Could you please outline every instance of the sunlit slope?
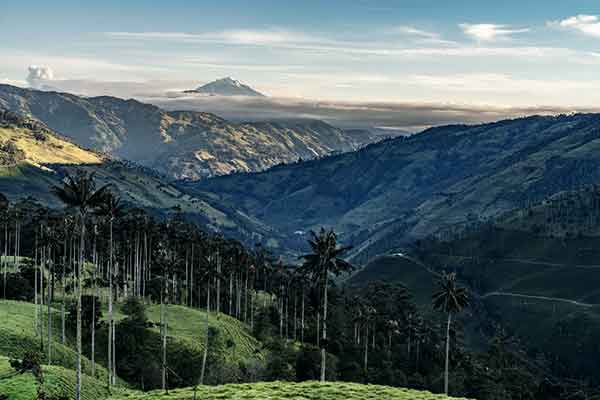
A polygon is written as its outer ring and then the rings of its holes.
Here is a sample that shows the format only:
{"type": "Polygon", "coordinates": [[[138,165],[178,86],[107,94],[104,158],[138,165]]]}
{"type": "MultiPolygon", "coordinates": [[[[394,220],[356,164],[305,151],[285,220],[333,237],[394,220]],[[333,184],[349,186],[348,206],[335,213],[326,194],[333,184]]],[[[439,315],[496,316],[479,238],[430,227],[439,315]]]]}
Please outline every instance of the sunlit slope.
{"type": "Polygon", "coordinates": [[[234,209],[221,204],[208,193],[192,196],[173,185],[169,179],[149,169],[124,161],[115,160],[82,148],[63,138],[39,123],[13,116],[3,118],[0,114],[0,191],[12,201],[31,197],[43,204],[53,207],[63,207],[50,189],[60,183],[65,174],[74,174],[81,170],[93,173],[98,185],[111,184],[119,196],[127,203],[160,214],[171,212],[176,208],[187,214],[193,219],[210,229],[216,230],[241,239],[257,235],[272,238],[276,244],[278,235],[270,228],[256,219],[234,209]]]}
{"type": "Polygon", "coordinates": [[[46,164],[98,164],[104,161],[103,157],[96,153],[91,151],[85,150],[66,140],[42,131],[35,132],[29,129],[12,127],[10,128],[4,128],[0,127],[0,144],[4,144],[8,142],[13,142],[16,147],[24,153],[24,159],[21,160],[36,166],[42,166],[46,164]]]}

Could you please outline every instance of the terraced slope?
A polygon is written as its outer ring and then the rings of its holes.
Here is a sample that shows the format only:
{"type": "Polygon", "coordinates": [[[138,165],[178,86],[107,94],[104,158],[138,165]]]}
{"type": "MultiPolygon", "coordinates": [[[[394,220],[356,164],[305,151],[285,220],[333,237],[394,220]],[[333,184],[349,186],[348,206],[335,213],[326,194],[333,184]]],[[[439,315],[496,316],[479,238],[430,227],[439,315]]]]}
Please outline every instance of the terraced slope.
{"type": "Polygon", "coordinates": [[[451,399],[447,396],[406,389],[381,386],[336,382],[330,382],[323,384],[316,382],[293,383],[287,382],[270,382],[265,383],[226,385],[211,387],[205,386],[199,387],[194,398],[194,389],[183,389],[170,391],[167,396],[162,391],[143,394],[132,394],[125,396],[116,396],[110,399],[115,400],[191,400],[195,398],[209,400],[243,400],[284,399],[307,400],[365,400],[369,399],[394,400],[434,400],[451,399]]]}

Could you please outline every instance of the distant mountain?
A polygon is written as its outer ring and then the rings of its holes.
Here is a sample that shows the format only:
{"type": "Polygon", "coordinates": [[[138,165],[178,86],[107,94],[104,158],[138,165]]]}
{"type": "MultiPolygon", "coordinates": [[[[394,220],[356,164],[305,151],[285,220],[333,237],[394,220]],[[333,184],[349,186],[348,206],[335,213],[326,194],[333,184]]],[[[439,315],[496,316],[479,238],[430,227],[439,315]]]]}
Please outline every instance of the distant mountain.
{"type": "Polygon", "coordinates": [[[264,170],[274,165],[321,157],[333,153],[355,150],[374,139],[367,135],[359,136],[347,134],[343,131],[321,121],[311,120],[300,120],[253,123],[231,123],[213,114],[200,112],[176,111],[168,112],[152,105],[107,96],[86,98],[64,93],[29,90],[7,85],[0,85],[0,106],[26,117],[41,121],[57,132],[84,147],[142,164],[174,178],[193,180],[236,172],[248,172],[264,170]]]}
{"type": "Polygon", "coordinates": [[[291,237],[323,225],[335,227],[345,242],[354,245],[352,256],[355,261],[364,262],[397,246],[473,221],[489,219],[561,191],[600,182],[600,114],[578,114],[552,117],[536,116],[473,126],[459,125],[433,128],[406,138],[397,138],[370,145],[358,151],[292,165],[277,167],[261,173],[232,175],[186,185],[188,189],[218,194],[222,203],[234,204],[244,212],[283,232],[291,237]]]}
{"type": "Polygon", "coordinates": [[[63,207],[50,188],[60,184],[66,173],[74,174],[76,170],[93,172],[99,184],[112,184],[117,193],[126,203],[143,208],[154,214],[160,215],[169,214],[176,206],[189,217],[209,230],[221,232],[227,235],[252,243],[265,239],[270,241],[271,246],[278,247],[283,244],[278,234],[260,222],[249,217],[242,213],[213,201],[210,194],[192,195],[178,188],[167,178],[147,168],[123,161],[113,160],[106,156],[80,147],[36,121],[21,117],[0,108],[0,192],[13,201],[27,198],[31,196],[41,203],[53,207],[63,207]]]}
{"type": "Polygon", "coordinates": [[[266,96],[237,80],[228,77],[226,78],[220,79],[201,86],[196,89],[186,91],[186,93],[196,93],[220,96],[238,96],[261,97],[266,97],[266,96]]]}

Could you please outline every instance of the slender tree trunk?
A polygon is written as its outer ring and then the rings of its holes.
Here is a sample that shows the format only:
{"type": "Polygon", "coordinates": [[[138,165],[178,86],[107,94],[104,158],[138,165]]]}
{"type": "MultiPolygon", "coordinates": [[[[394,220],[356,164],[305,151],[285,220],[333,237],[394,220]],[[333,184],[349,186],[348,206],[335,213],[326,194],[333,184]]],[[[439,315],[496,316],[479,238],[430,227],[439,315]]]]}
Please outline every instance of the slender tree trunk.
{"type": "Polygon", "coordinates": [[[215,308],[217,316],[217,318],[219,317],[220,309],[220,301],[221,303],[220,296],[221,288],[220,284],[221,262],[221,260],[219,252],[217,252],[217,268],[216,287],[216,301],[215,308]]]}
{"type": "Polygon", "coordinates": [[[98,260],[96,250],[96,235],[94,238],[94,263],[93,268],[94,268],[92,276],[93,284],[92,312],[92,323],[91,330],[92,328],[91,337],[91,361],[92,377],[96,378],[95,351],[95,326],[96,304],[97,289],[96,280],[96,273],[98,260]]]}
{"type": "Polygon", "coordinates": [[[207,294],[206,305],[205,328],[205,344],[203,354],[201,372],[200,381],[200,385],[204,385],[204,380],[206,368],[207,357],[208,353],[209,341],[209,324],[210,302],[210,279],[207,279],[207,294]]]}
{"type": "Polygon", "coordinates": [[[323,331],[322,335],[321,360],[321,382],[325,382],[326,374],[326,355],[327,333],[327,320],[328,298],[328,274],[326,269],[325,272],[324,288],[323,309],[323,331]]]}
{"type": "Polygon", "coordinates": [[[109,251],[108,274],[109,285],[108,292],[108,357],[107,361],[108,371],[108,387],[110,388],[113,382],[113,362],[112,357],[113,353],[112,344],[114,327],[113,312],[113,221],[111,216],[109,223],[109,251]]]}
{"type": "Polygon", "coordinates": [[[167,282],[163,275],[163,284],[164,286],[161,290],[161,334],[162,352],[162,390],[166,392],[167,390],[167,362],[166,358],[167,352],[166,353],[167,335],[167,328],[165,308],[165,303],[168,299],[168,295],[166,292],[163,296],[163,290],[168,286],[168,282],[167,282]]]}
{"type": "Polygon", "coordinates": [[[232,316],[233,314],[233,272],[230,272],[229,281],[229,315],[232,316]]]}
{"type": "Polygon", "coordinates": [[[65,309],[66,293],[66,287],[65,289],[66,282],[65,277],[66,273],[67,253],[67,246],[68,242],[67,237],[67,230],[65,227],[65,236],[64,249],[62,271],[61,277],[62,287],[61,314],[61,344],[65,345],[66,333],[65,309]]]}
{"type": "Polygon", "coordinates": [[[450,340],[450,334],[451,318],[452,314],[448,313],[447,327],[446,332],[446,338],[445,361],[444,384],[444,393],[448,396],[449,378],[449,362],[450,340]]]}
{"type": "Polygon", "coordinates": [[[305,319],[305,304],[304,293],[304,289],[302,289],[301,309],[301,342],[303,345],[304,341],[305,319]]]}
{"type": "Polygon", "coordinates": [[[38,234],[36,229],[35,247],[34,276],[34,294],[35,316],[35,327],[36,335],[40,335],[40,324],[38,304],[38,280],[39,280],[38,276],[39,272],[38,270],[40,267],[38,261],[38,234]]]}
{"type": "Polygon", "coordinates": [[[294,298],[293,303],[293,340],[296,341],[297,337],[297,294],[295,289],[293,294],[294,298]]]}
{"type": "Polygon", "coordinates": [[[76,400],[81,400],[81,386],[82,382],[81,377],[82,337],[82,318],[81,314],[82,308],[82,275],[84,267],[84,256],[85,240],[84,242],[85,234],[85,217],[82,212],[81,216],[80,248],[80,252],[78,268],[77,285],[77,327],[76,331],[77,341],[77,352],[76,375],[76,400]]]}
{"type": "Polygon", "coordinates": [[[321,346],[320,345],[320,334],[321,336],[320,323],[321,315],[320,311],[317,311],[316,330],[317,330],[316,341],[317,347],[321,346]]]}
{"type": "MultiPolygon", "coordinates": [[[[52,326],[51,303],[51,290],[48,290],[47,295],[47,314],[48,322],[47,320],[48,333],[47,331],[48,361],[47,359],[49,365],[52,365],[52,326]]],[[[48,265],[48,271],[50,278],[53,274],[51,256],[48,265]]],[[[50,280],[49,278],[48,282],[49,284],[50,280]]]]}
{"type": "Polygon", "coordinates": [[[366,323],[365,326],[365,331],[364,350],[364,355],[363,366],[365,375],[365,379],[367,377],[368,365],[368,331],[369,331],[368,327],[368,323],[366,323]]]}

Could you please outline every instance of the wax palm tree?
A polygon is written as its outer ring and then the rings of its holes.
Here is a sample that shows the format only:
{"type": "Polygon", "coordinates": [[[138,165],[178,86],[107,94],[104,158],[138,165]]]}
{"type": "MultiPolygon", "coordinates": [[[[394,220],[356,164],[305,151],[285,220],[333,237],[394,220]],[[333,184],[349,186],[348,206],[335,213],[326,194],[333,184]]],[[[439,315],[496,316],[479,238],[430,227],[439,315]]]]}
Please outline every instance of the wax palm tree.
{"type": "Polygon", "coordinates": [[[113,228],[115,220],[120,216],[124,208],[121,199],[108,192],[104,197],[104,201],[100,202],[97,209],[97,213],[101,216],[105,218],[109,225],[109,269],[108,273],[109,281],[108,308],[108,357],[107,361],[108,369],[108,387],[115,383],[116,372],[114,367],[116,363],[113,359],[114,353],[114,347],[113,343],[114,335],[113,298],[114,254],[113,239],[113,228]]]}
{"type": "Polygon", "coordinates": [[[328,289],[329,274],[332,273],[337,276],[353,269],[352,265],[339,257],[351,247],[337,247],[337,236],[333,230],[326,231],[323,227],[318,234],[311,232],[313,238],[308,241],[313,253],[300,256],[305,261],[300,270],[311,277],[320,287],[323,293],[322,299],[323,319],[321,349],[321,374],[320,378],[321,382],[325,382],[326,364],[327,323],[328,289]]]}
{"type": "Polygon", "coordinates": [[[6,253],[8,238],[8,212],[10,204],[8,200],[4,195],[0,193],[0,222],[4,225],[5,229],[4,240],[4,249],[3,256],[1,263],[3,270],[3,298],[6,298],[6,293],[7,271],[7,266],[6,262],[7,252],[6,253]]]}
{"type": "Polygon", "coordinates": [[[82,269],[84,262],[85,232],[86,220],[88,213],[99,206],[104,200],[108,192],[109,184],[97,189],[93,174],[81,172],[75,176],[67,175],[62,187],[54,187],[52,190],[57,197],[69,208],[75,209],[79,218],[80,230],[80,238],[79,259],[77,279],[77,324],[76,333],[77,337],[76,390],[76,400],[81,400],[81,365],[82,343],[81,297],[82,291],[82,269]]]}
{"type": "Polygon", "coordinates": [[[445,355],[444,392],[448,396],[449,364],[450,334],[451,323],[453,314],[457,314],[469,305],[468,295],[465,288],[459,287],[457,284],[456,273],[445,274],[445,273],[438,282],[438,291],[432,295],[432,300],[433,308],[447,314],[446,344],[445,355]]]}

